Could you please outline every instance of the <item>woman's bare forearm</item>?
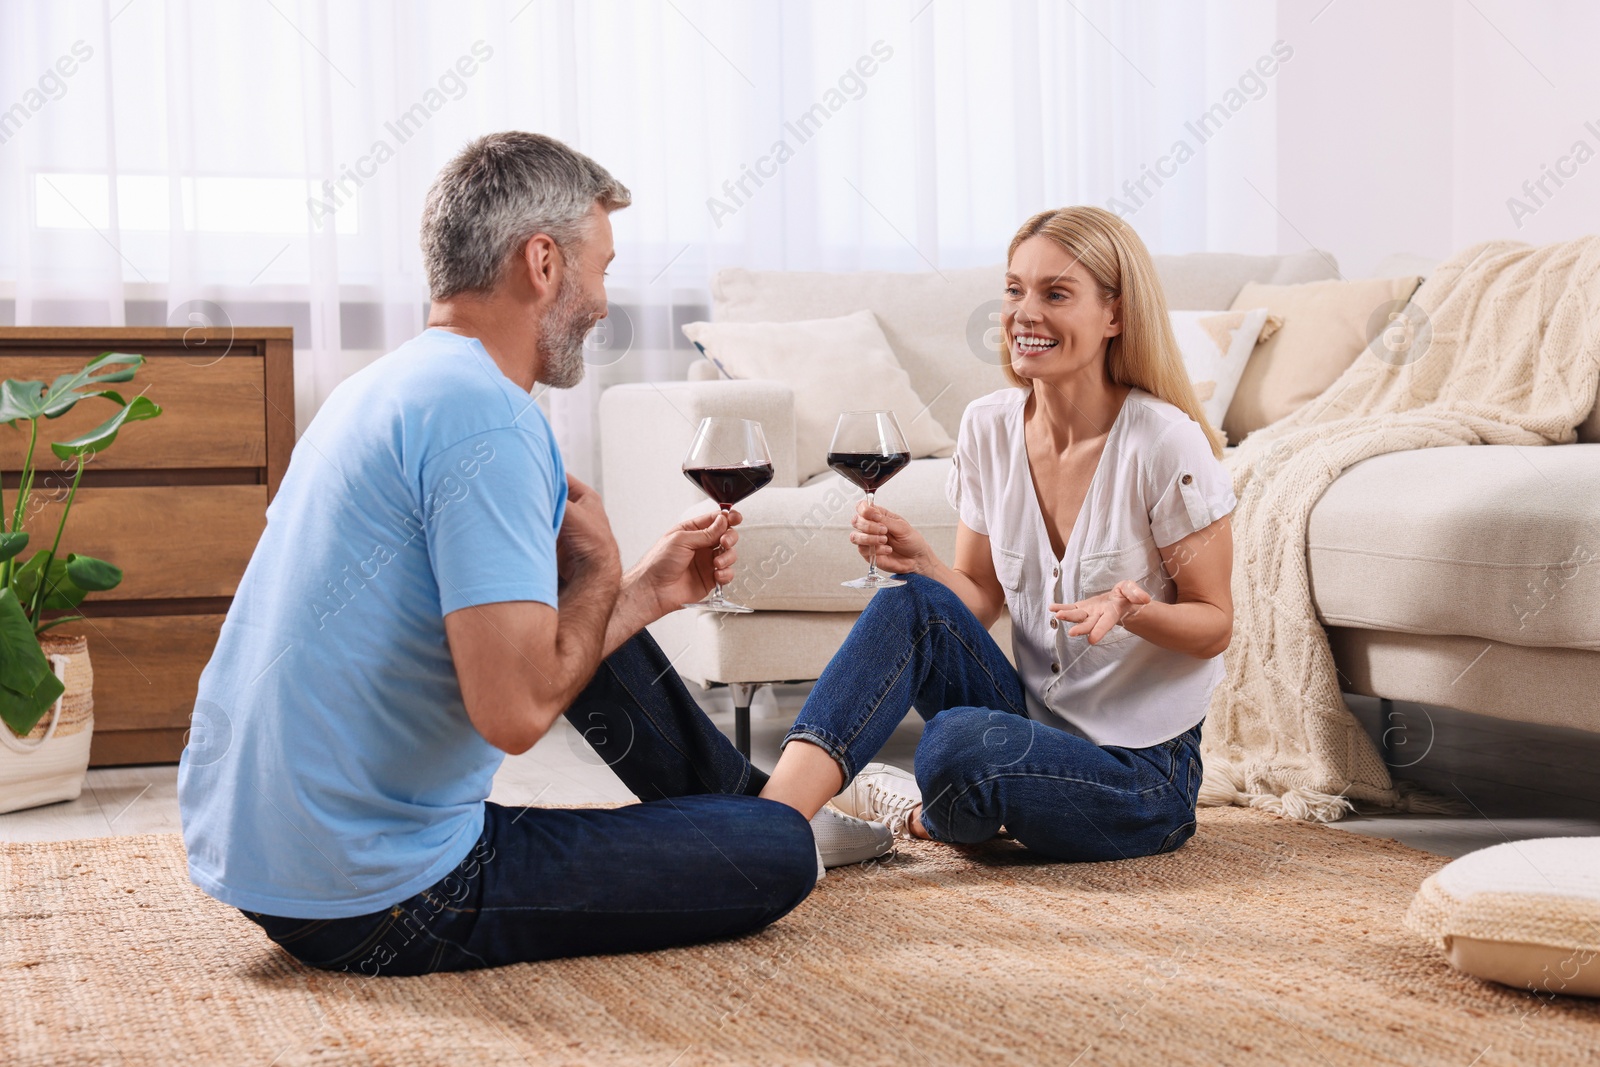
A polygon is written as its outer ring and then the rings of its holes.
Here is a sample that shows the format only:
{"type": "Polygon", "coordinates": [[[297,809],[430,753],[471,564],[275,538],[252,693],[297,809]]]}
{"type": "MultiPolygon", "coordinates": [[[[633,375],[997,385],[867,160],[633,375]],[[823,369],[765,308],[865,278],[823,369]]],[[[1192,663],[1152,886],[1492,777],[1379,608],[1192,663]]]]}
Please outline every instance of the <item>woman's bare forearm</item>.
{"type": "Polygon", "coordinates": [[[1120,624],[1131,633],[1162,647],[1202,659],[1212,658],[1222,653],[1231,642],[1232,619],[1230,614],[1214,604],[1198,601],[1171,603],[1153,600],[1130,615],[1124,616],[1120,624]]]}
{"type": "Polygon", "coordinates": [[[1004,604],[1003,598],[997,604],[984,591],[980,584],[966,574],[946,564],[930,551],[927,562],[920,569],[920,573],[944,585],[956,594],[986,629],[994,625],[1004,604]]]}

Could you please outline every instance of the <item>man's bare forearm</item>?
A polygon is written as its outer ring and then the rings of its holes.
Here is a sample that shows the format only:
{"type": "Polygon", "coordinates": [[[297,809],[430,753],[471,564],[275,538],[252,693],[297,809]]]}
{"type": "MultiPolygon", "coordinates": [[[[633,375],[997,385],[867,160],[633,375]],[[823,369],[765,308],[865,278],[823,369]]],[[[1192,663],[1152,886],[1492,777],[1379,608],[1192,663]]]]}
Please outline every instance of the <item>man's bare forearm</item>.
{"type": "Polygon", "coordinates": [[[590,680],[604,657],[603,640],[618,597],[620,581],[617,567],[597,565],[579,573],[562,588],[559,596],[554,670],[539,668],[546,681],[537,703],[545,729],[569,706],[590,680]]]}
{"type": "Polygon", "coordinates": [[[620,589],[606,627],[603,645],[602,658],[608,657],[631,638],[660,617],[637,571],[624,574],[621,581],[620,589]]]}

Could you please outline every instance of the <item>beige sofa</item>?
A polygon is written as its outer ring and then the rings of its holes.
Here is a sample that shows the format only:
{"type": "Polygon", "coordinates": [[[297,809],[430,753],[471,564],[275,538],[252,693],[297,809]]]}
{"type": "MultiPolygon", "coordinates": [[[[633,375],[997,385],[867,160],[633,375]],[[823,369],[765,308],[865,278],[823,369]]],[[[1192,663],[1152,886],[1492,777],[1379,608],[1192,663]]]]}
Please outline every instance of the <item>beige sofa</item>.
{"type": "MultiPolygon", "coordinates": [[[[1327,491],[1311,515],[1307,547],[1313,593],[1347,692],[1600,732],[1600,566],[1584,565],[1600,556],[1600,409],[1599,405],[1579,431],[1579,444],[1539,448],[1486,446],[1427,449],[1373,457],[1350,468],[1327,491]]],[[[748,747],[748,705],[759,684],[816,679],[870,594],[839,586],[864,567],[846,534],[859,493],[831,472],[797,483],[792,393],[778,381],[729,381],[701,359],[684,382],[618,385],[601,397],[601,443],[605,493],[625,562],[632,562],[671,522],[710,506],[678,469],[694,428],[705,415],[734,415],[761,420],[777,465],[774,483],[745,502],[739,574],[729,595],[759,610],[749,616],[679,611],[650,628],[683,677],[700,683],[733,685],[738,741],[748,747]]],[[[1006,384],[979,339],[997,295],[999,267],[914,274],[721,271],[712,282],[713,318],[719,321],[793,321],[873,309],[914,388],[953,437],[967,402],[1006,384]]],[[[1247,281],[1288,284],[1338,277],[1332,256],[1313,251],[1268,257],[1215,254],[1155,257],[1173,309],[1226,309],[1247,281]]],[[[949,458],[917,459],[879,493],[880,502],[913,521],[948,560],[957,521],[943,494],[949,458]]],[[[1414,257],[1397,257],[1380,265],[1376,277],[1426,271],[1414,257]]],[[[992,632],[1009,651],[1009,624],[1003,616],[992,632]]]]}

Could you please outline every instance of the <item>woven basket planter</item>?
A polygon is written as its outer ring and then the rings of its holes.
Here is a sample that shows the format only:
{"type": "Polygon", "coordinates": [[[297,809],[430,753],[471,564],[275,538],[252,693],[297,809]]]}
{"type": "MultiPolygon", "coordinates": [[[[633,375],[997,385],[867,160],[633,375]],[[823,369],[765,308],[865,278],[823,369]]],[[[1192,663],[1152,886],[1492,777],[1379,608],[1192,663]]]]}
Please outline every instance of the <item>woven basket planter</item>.
{"type": "Polygon", "coordinates": [[[93,676],[86,637],[45,633],[38,638],[45,656],[67,688],[26,737],[19,737],[0,723],[0,813],[76,798],[81,794],[89,761],[93,724],[93,676]]]}

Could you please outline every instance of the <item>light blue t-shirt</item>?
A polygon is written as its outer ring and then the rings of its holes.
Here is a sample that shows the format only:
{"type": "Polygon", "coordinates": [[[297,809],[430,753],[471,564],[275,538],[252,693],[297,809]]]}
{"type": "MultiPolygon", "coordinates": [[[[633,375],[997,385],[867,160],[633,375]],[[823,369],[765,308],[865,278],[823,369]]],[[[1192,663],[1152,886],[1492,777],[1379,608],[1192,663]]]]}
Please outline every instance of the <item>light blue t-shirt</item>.
{"type": "Polygon", "coordinates": [[[466,857],[482,831],[485,799],[504,754],[484,740],[467,716],[446,637],[444,615],[464,607],[498,601],[557,602],[556,541],[568,498],[564,467],[547,419],[529,395],[504,375],[477,340],[433,328],[350,377],[332,392],[293,450],[291,461],[201,680],[190,737],[179,764],[178,793],[191,880],[229,906],[267,914],[311,919],[349,917],[383,909],[437,882],[466,857]]]}

